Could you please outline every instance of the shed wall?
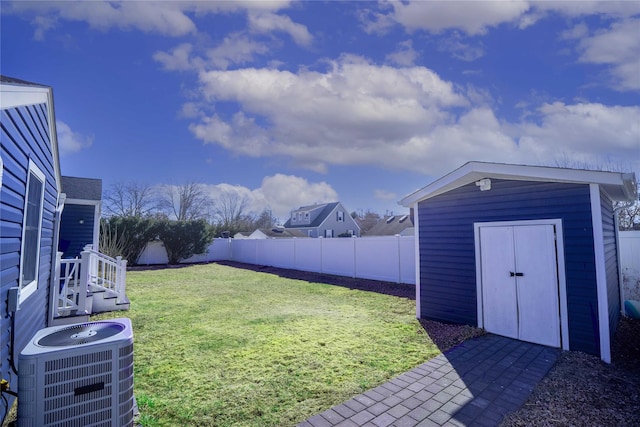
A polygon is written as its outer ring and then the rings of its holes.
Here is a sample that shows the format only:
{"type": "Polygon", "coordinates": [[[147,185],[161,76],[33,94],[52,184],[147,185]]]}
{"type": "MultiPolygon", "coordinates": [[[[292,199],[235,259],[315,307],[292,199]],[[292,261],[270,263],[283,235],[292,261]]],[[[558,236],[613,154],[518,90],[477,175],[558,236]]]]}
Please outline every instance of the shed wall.
{"type": "Polygon", "coordinates": [[[473,223],[480,222],[531,220],[560,218],[563,223],[570,348],[599,356],[599,341],[595,262],[589,185],[502,180],[492,179],[491,191],[482,191],[473,183],[420,202],[418,216],[419,225],[420,299],[420,317],[442,321],[478,325],[474,235],[473,223]]]}
{"type": "Polygon", "coordinates": [[[607,293],[608,303],[610,336],[613,336],[619,320],[621,311],[620,294],[620,286],[618,262],[616,226],[613,211],[613,202],[605,192],[601,190],[600,194],[602,217],[606,277],[607,283],[607,293]]]}
{"type": "MultiPolygon", "coordinates": [[[[12,352],[16,360],[20,352],[37,330],[46,326],[49,282],[51,270],[54,224],[54,214],[57,201],[56,180],[53,163],[52,145],[49,135],[47,108],[46,103],[32,106],[4,109],[0,113],[0,154],[3,160],[4,168],[2,187],[0,191],[0,301],[6,301],[8,289],[19,285],[19,274],[22,227],[29,159],[33,160],[46,177],[39,261],[38,289],[22,303],[16,314],[15,347],[12,352]]],[[[10,319],[6,314],[6,307],[3,303],[1,315],[0,338],[2,343],[0,361],[3,378],[8,379],[14,391],[18,384],[17,377],[10,369],[10,319]]]]}
{"type": "Polygon", "coordinates": [[[70,204],[65,206],[62,214],[60,226],[60,237],[59,248],[63,253],[63,258],[72,258],[79,257],[85,245],[92,244],[95,220],[95,205],[80,205],[70,204]],[[82,219],[83,223],[79,223],[82,219]]]}

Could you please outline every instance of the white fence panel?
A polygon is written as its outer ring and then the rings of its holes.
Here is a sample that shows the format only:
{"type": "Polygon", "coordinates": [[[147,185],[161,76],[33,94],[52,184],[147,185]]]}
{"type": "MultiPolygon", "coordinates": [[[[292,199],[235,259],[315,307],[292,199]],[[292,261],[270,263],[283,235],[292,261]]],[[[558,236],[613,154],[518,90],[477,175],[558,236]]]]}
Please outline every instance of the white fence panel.
{"type": "Polygon", "coordinates": [[[252,264],[258,264],[257,259],[257,244],[258,240],[252,239],[242,239],[236,240],[234,239],[231,246],[231,260],[239,262],[247,263],[252,264]]]}
{"type": "Polygon", "coordinates": [[[281,268],[294,269],[295,267],[295,254],[294,239],[259,239],[257,246],[257,258],[258,264],[281,268]]]}
{"type": "Polygon", "coordinates": [[[322,273],[324,273],[341,276],[355,277],[355,251],[354,247],[356,238],[320,238],[322,249],[322,273]]]}
{"type": "Polygon", "coordinates": [[[622,231],[619,233],[620,261],[623,279],[623,299],[640,300],[640,231],[622,231]]]}
{"type": "MultiPolygon", "coordinates": [[[[415,254],[413,246],[414,238],[410,236],[389,236],[385,237],[354,238],[264,239],[215,239],[204,254],[197,254],[181,262],[192,263],[228,260],[257,265],[263,265],[304,271],[411,284],[415,284],[415,254]]],[[[159,241],[152,241],[147,246],[137,262],[144,265],[165,264],[169,261],[163,244],[159,241]]]]}
{"type": "Polygon", "coordinates": [[[295,243],[295,269],[299,270],[319,273],[322,272],[322,239],[309,238],[309,239],[301,238],[303,239],[293,239],[295,243]]]}
{"type": "Polygon", "coordinates": [[[400,265],[399,238],[392,236],[385,237],[356,239],[355,246],[355,276],[370,279],[384,281],[398,282],[400,278],[400,265]]]}
{"type": "Polygon", "coordinates": [[[230,239],[217,238],[209,245],[205,253],[201,254],[196,254],[186,259],[180,262],[185,264],[192,263],[209,262],[214,261],[227,260],[229,259],[230,243],[230,239]]]}
{"type": "Polygon", "coordinates": [[[399,237],[400,261],[400,276],[399,283],[416,284],[416,273],[415,248],[414,244],[415,240],[413,236],[403,236],[399,237]]]}
{"type": "Polygon", "coordinates": [[[148,243],[138,259],[138,264],[146,265],[161,264],[168,264],[168,258],[166,250],[163,243],[155,240],[148,243]]]}

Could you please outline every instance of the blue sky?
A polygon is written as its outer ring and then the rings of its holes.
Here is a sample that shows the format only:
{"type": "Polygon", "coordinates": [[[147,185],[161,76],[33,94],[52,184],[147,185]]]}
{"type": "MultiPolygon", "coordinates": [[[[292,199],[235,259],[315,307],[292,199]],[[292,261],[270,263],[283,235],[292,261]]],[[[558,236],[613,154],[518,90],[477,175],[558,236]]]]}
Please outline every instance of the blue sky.
{"type": "Polygon", "coordinates": [[[289,211],[302,205],[339,200],[350,210],[404,213],[397,200],[471,160],[540,165],[577,164],[605,165],[640,172],[640,1],[573,1],[551,2],[504,1],[338,2],[243,1],[229,2],[3,1],[1,5],[1,74],[53,86],[63,175],[102,178],[106,189],[114,183],[136,181],[155,186],[200,181],[214,197],[224,191],[248,197],[251,209],[257,212],[268,206],[284,221],[289,211]]]}

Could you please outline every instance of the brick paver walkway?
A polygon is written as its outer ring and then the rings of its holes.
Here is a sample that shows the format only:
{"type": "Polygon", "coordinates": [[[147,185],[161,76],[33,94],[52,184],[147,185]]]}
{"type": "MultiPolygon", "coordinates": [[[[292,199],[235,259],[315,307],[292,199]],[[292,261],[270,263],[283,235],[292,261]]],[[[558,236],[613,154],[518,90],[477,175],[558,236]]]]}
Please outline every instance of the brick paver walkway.
{"type": "Polygon", "coordinates": [[[366,427],[463,426],[497,426],[505,415],[521,407],[535,386],[547,373],[558,357],[559,350],[494,335],[486,335],[466,342],[403,374],[384,384],[300,423],[298,427],[366,427]]]}

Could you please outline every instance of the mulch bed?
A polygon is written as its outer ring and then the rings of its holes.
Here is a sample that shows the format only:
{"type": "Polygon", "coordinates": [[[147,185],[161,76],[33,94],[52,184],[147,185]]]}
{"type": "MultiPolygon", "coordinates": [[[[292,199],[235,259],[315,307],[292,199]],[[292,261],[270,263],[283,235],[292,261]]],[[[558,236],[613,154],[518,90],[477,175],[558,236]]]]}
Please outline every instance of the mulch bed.
{"type": "Polygon", "coordinates": [[[622,426],[637,427],[640,423],[640,320],[622,319],[619,325],[612,344],[612,364],[605,364],[598,357],[575,351],[563,352],[558,361],[547,376],[536,387],[523,407],[505,418],[501,425],[506,427],[517,426],[622,426]]]}

